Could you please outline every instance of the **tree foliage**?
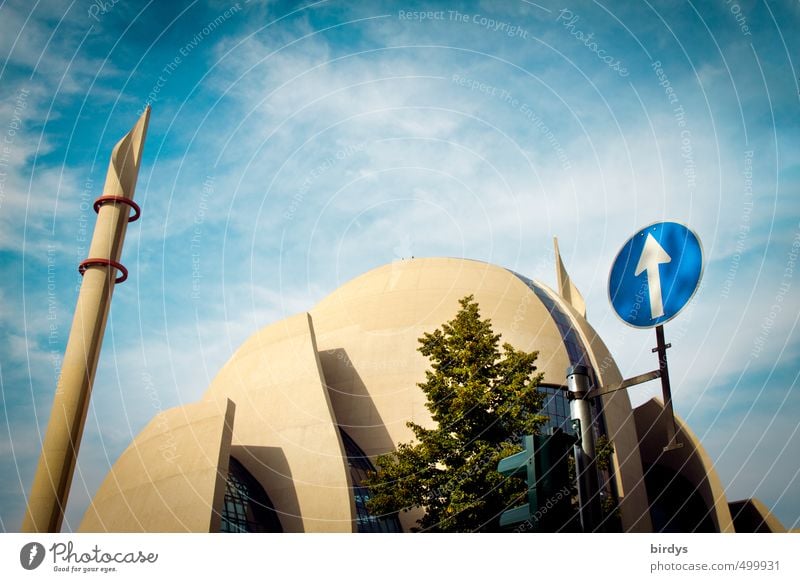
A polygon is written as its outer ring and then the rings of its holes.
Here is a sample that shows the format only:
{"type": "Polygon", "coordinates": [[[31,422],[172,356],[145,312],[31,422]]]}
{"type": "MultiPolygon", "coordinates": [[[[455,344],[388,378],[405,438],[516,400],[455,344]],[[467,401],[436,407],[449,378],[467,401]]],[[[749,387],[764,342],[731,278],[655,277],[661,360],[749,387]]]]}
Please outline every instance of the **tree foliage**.
{"type": "Polygon", "coordinates": [[[455,318],[419,339],[419,351],[431,360],[425,382],[418,384],[427,397],[427,407],[436,424],[436,428],[425,428],[413,422],[406,423],[414,433],[414,442],[400,444],[396,452],[380,456],[377,460],[379,471],[370,475],[367,484],[373,493],[368,505],[372,512],[384,514],[420,507],[426,512],[418,522],[421,531],[497,531],[500,513],[520,503],[527,489],[523,479],[503,477],[496,470],[499,460],[520,450],[520,437],[525,434],[536,434],[547,417],[539,414],[545,396],[537,388],[542,378],[535,365],[538,352],[522,352],[505,343],[499,348],[501,335],[493,333],[490,319],[481,319],[478,305],[471,294],[459,301],[461,307],[455,318]]]}

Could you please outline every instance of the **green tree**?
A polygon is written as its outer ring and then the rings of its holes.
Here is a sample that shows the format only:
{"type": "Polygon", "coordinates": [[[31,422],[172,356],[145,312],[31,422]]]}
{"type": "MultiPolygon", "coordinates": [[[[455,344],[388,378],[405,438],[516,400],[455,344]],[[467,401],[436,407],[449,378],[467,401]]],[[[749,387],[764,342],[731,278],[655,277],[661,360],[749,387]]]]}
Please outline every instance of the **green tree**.
{"type": "Polygon", "coordinates": [[[427,397],[427,406],[437,426],[430,430],[412,422],[407,423],[415,435],[414,442],[400,444],[396,452],[379,456],[377,460],[378,472],[370,475],[367,482],[372,494],[368,507],[373,512],[383,514],[420,507],[426,512],[418,522],[421,531],[497,531],[499,516],[504,510],[523,502],[526,491],[525,481],[517,478],[508,479],[496,471],[499,460],[521,450],[520,437],[525,434],[536,434],[548,417],[539,414],[545,396],[537,388],[543,376],[536,371],[535,363],[538,353],[518,351],[505,342],[499,350],[500,335],[493,332],[490,319],[481,319],[478,305],[471,294],[459,301],[461,307],[455,318],[419,339],[419,351],[431,360],[431,368],[426,373],[426,381],[418,385],[427,397]]]}

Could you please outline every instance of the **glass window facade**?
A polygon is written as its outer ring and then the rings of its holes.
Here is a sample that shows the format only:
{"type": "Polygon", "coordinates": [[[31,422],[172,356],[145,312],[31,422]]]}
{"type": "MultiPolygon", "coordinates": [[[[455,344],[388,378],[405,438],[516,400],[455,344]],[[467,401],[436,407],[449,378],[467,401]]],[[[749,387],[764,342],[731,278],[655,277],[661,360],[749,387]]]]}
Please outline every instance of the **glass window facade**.
{"type": "Polygon", "coordinates": [[[547,415],[549,419],[547,423],[542,427],[546,430],[549,429],[559,429],[569,434],[574,434],[571,421],[569,403],[564,390],[559,387],[543,385],[540,385],[539,391],[545,393],[546,397],[541,412],[547,415]]]}
{"type": "Polygon", "coordinates": [[[358,533],[386,533],[403,532],[400,523],[396,515],[384,516],[374,516],[367,510],[367,502],[370,498],[370,493],[368,488],[362,485],[368,473],[376,470],[369,459],[347,433],[340,428],[341,435],[350,471],[353,488],[353,495],[355,500],[357,529],[358,533]]]}
{"type": "MultiPolygon", "coordinates": [[[[548,311],[560,334],[567,353],[570,365],[585,365],[589,370],[590,387],[594,389],[596,382],[596,375],[584,344],[578,332],[575,328],[569,316],[547,292],[533,281],[522,275],[513,273],[532,290],[548,311]]],[[[605,434],[606,430],[602,413],[602,401],[598,397],[591,401],[593,417],[597,434],[605,434]]],[[[559,390],[545,387],[544,391],[552,396],[547,400],[563,400],[566,406],[566,416],[569,417],[569,404],[565,394],[553,394],[559,390]]],[[[559,408],[555,401],[552,405],[545,407],[545,413],[550,414],[559,415],[559,408]]],[[[552,418],[548,426],[561,427],[560,419],[554,424],[552,418]]],[[[564,429],[571,432],[571,426],[564,429]]]]}
{"type": "Polygon", "coordinates": [[[591,363],[584,345],[567,314],[561,308],[550,296],[547,292],[530,279],[516,273],[514,274],[529,287],[543,304],[550,314],[559,331],[566,349],[569,359],[571,365],[583,365],[591,368],[591,363]]]}
{"type": "MultiPolygon", "coordinates": [[[[548,311],[560,334],[567,353],[570,365],[583,365],[588,368],[590,388],[594,388],[597,383],[597,376],[583,342],[568,313],[540,286],[530,279],[513,271],[511,272],[530,288],[548,311]]],[[[569,402],[567,395],[563,389],[556,387],[541,386],[540,389],[548,395],[542,412],[550,417],[544,428],[558,428],[574,434],[570,421],[569,402]]],[[[591,411],[595,436],[608,435],[603,412],[603,403],[601,398],[592,398],[590,402],[591,411]]],[[[601,495],[610,495],[616,500],[616,482],[612,471],[603,471],[602,479],[603,483],[601,495]]]]}
{"type": "Polygon", "coordinates": [[[281,533],[283,530],[273,505],[262,486],[236,458],[230,457],[226,490],[224,498],[220,531],[228,533],[263,533],[267,532],[281,533]]]}

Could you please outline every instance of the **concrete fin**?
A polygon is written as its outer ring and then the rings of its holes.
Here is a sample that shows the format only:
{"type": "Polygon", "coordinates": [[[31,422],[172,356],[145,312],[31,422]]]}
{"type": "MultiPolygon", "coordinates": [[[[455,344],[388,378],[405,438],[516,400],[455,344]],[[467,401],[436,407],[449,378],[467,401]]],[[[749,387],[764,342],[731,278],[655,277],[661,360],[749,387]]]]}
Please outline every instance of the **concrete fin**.
{"type": "Polygon", "coordinates": [[[556,274],[558,282],[558,289],[559,295],[573,307],[582,317],[586,318],[586,306],[584,298],[570,278],[566,270],[561,257],[558,245],[557,237],[554,237],[554,246],[556,266],[556,274]]]}

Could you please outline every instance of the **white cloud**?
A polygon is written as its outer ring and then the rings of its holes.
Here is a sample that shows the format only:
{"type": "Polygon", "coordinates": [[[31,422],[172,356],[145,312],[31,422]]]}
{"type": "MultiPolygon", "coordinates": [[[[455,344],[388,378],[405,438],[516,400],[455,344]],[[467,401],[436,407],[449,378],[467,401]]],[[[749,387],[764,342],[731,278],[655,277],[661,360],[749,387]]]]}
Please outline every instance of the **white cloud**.
{"type": "MultiPolygon", "coordinates": [[[[133,276],[115,295],[93,406],[85,446],[82,491],[70,504],[71,519],[77,519],[106,466],[156,411],[140,380],[143,366],[155,377],[162,406],[195,400],[237,346],[260,326],[306,309],[351,277],[405,254],[461,256],[483,259],[552,282],[552,236],[557,234],[568,270],[588,301],[589,318],[613,349],[626,376],[655,368],[652,333],[627,329],[612,315],[605,292],[610,262],[627,237],[646,223],[666,219],[688,222],[703,239],[707,263],[705,285],[690,309],[667,327],[673,384],[679,408],[690,416],[706,414],[718,401],[721,384],[750,360],[754,340],[776,294],[794,226],[785,220],[797,209],[784,170],[796,164],[799,149],[780,135],[777,152],[769,125],[769,105],[780,113],[785,94],[768,103],[753,71],[752,48],[737,44],[728,55],[734,79],[714,59],[699,63],[696,76],[684,62],[668,70],[686,112],[696,184],[688,188],[681,130],[653,71],[622,80],[596,63],[595,55],[553,23],[554,15],[528,6],[498,8],[487,3],[478,8],[515,23],[526,11],[528,31],[542,41],[509,39],[475,25],[400,23],[393,5],[384,9],[393,16],[316,33],[309,10],[248,36],[236,28],[204,46],[208,75],[199,91],[184,103],[161,102],[136,194],[145,216],[129,229],[124,258],[133,276]],[[743,172],[747,148],[753,148],[753,209],[748,219],[743,172]],[[734,264],[733,280],[725,297],[720,292],[734,264]],[[739,236],[745,219],[751,223],[743,244],[739,236]],[[190,299],[196,285],[202,300],[190,299]]],[[[47,240],[58,240],[59,266],[77,260],[83,168],[42,158],[64,148],[63,140],[42,129],[55,90],[80,95],[101,67],[82,50],[70,64],[81,26],[44,52],[16,139],[0,212],[0,249],[21,253],[39,269],[47,240]]],[[[16,333],[6,351],[10,361],[34,357],[37,373],[47,372],[46,353],[36,351],[46,326],[46,300],[30,290],[29,337],[16,333]]],[[[796,329],[790,316],[771,325],[765,353],[749,365],[758,370],[797,355],[796,329]]],[[[11,56],[15,67],[34,67],[53,22],[36,13],[11,56]]],[[[1,8],[0,54],[7,54],[24,10],[1,8]]],[[[649,19],[636,29],[661,56],[669,54],[668,37],[654,33],[662,24],[649,19]]],[[[251,29],[273,18],[274,5],[258,5],[243,22],[251,29]]],[[[610,19],[591,20],[588,11],[581,20],[616,47],[610,19]]],[[[339,23],[361,16],[361,8],[326,7],[339,23]]],[[[7,101],[0,105],[0,138],[14,112],[7,101]]],[[[795,293],[785,299],[784,314],[800,312],[795,293]]],[[[638,389],[634,400],[660,392],[654,383],[638,389]]],[[[8,307],[1,312],[7,326],[22,326],[8,307]]],[[[719,423],[721,439],[735,430],[719,423]]],[[[770,80],[776,65],[763,60],[770,80]]],[[[99,79],[97,92],[111,91],[99,79]]]]}

